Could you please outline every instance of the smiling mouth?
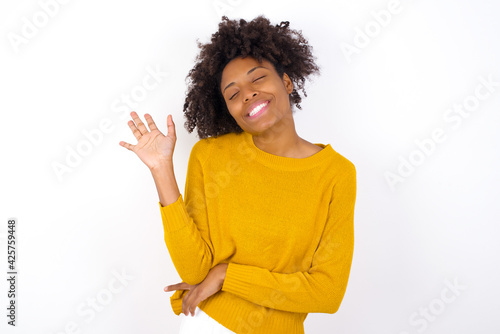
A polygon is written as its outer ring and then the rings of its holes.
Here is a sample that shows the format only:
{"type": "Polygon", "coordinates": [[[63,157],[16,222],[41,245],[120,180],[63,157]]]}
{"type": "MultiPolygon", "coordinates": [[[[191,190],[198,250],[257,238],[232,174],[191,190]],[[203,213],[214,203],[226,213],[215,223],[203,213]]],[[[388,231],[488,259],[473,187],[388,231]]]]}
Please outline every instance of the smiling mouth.
{"type": "Polygon", "coordinates": [[[246,116],[253,117],[261,112],[269,103],[269,101],[265,101],[253,108],[252,111],[246,116]]]}

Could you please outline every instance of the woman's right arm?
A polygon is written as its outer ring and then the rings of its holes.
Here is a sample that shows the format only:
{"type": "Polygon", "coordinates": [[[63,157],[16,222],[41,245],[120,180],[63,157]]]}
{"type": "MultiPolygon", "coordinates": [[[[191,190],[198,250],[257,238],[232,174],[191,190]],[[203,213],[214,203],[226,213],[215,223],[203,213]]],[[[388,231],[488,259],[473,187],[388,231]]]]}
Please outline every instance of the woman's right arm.
{"type": "Polygon", "coordinates": [[[186,183],[186,203],[184,203],[175,178],[172,158],[176,140],[175,128],[171,114],[167,118],[168,133],[166,137],[159,131],[150,115],[144,114],[151,132],[146,127],[135,112],[131,112],[133,121],[127,122],[138,142],[135,146],[121,140],[120,145],[134,152],[149,168],[153,177],[158,193],[166,244],[175,267],[180,276],[185,282],[193,285],[202,282],[212,267],[213,253],[210,244],[204,197],[197,196],[199,191],[203,193],[202,171],[198,158],[199,154],[195,154],[193,149],[190,158],[186,183]]]}
{"type": "Polygon", "coordinates": [[[159,198],[160,204],[165,207],[176,202],[180,195],[180,192],[175,178],[173,165],[172,161],[167,161],[160,163],[157,167],[150,169],[153,178],[155,183],[159,198]]]}

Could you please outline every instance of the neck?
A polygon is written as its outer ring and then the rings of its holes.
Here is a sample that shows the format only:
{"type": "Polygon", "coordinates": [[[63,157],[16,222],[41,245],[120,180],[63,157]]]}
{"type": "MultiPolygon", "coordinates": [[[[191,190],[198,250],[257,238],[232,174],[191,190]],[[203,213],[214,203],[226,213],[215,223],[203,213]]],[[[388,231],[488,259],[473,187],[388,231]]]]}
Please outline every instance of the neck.
{"type": "Polygon", "coordinates": [[[295,157],[299,153],[301,145],[303,141],[297,134],[295,128],[293,117],[291,112],[290,112],[271,128],[262,133],[253,135],[253,140],[256,147],[268,153],[279,156],[288,157],[295,157]]]}

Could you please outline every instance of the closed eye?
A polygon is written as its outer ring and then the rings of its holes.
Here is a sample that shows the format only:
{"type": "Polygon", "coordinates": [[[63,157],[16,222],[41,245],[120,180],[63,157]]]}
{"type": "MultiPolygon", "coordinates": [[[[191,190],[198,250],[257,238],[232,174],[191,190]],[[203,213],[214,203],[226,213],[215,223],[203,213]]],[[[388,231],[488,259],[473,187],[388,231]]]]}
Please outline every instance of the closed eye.
{"type": "MultiPolygon", "coordinates": [[[[266,76],[262,76],[258,78],[257,77],[254,81],[253,79],[253,82],[257,82],[256,81],[261,79],[265,77],[266,76]]],[[[235,96],[239,93],[237,91],[236,93],[232,95],[229,99],[230,100],[232,100],[234,97],[235,96]]]]}

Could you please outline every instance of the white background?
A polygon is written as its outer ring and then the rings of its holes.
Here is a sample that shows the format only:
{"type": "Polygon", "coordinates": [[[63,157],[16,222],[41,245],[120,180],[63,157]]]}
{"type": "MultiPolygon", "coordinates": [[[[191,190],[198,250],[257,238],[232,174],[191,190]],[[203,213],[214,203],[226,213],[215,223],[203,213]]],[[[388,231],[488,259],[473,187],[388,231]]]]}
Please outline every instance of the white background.
{"type": "Polygon", "coordinates": [[[6,277],[6,240],[7,218],[18,219],[18,303],[16,328],[6,325],[7,280],[0,280],[1,333],[177,333],[181,319],[172,312],[166,285],[180,282],[165,246],[156,190],[150,173],[135,154],[118,145],[121,140],[136,144],[122,112],[115,112],[117,106],[123,107],[122,96],[139,90],[150,66],[169,73],[132,108],[142,117],[149,112],[166,134],[166,115],[172,113],[178,136],[174,158],[178,184],[183,194],[188,156],[198,137],[185,131],[182,109],[186,89],[185,78],[197,53],[196,38],[205,44],[216,29],[222,15],[250,20],[262,13],[276,24],[286,19],[310,41],[322,73],[306,86],[308,94],[295,116],[298,135],[313,143],[327,143],[354,163],[359,174],[355,219],[355,250],[349,284],[341,308],[336,314],[310,314],[305,322],[306,333],[378,334],[451,333],[500,333],[499,272],[499,174],[500,40],[499,3],[494,1],[402,0],[386,26],[377,28],[374,14],[387,9],[390,1],[268,1],[232,0],[225,8],[217,9],[214,1],[68,1],[44,22],[42,4],[51,2],[26,0],[0,3],[1,43],[0,81],[1,107],[1,277],[6,277]],[[483,95],[489,93],[467,117],[450,123],[444,117],[453,105],[471,101],[481,80],[490,76],[497,86],[479,89],[483,95]],[[89,150],[71,170],[58,177],[52,166],[65,163],[70,151],[78,148],[89,150]],[[392,188],[386,178],[388,172],[396,174],[402,159],[420,163],[392,188]],[[436,129],[442,129],[446,140],[428,147],[428,155],[421,154],[415,141],[427,140],[436,129]],[[368,28],[372,36],[348,58],[340,46],[361,44],[360,32],[368,28]],[[38,20],[39,29],[17,46],[12,36],[22,38],[26,23],[38,20]],[[100,138],[96,131],[104,121],[112,128],[100,138]],[[94,131],[95,144],[85,147],[86,133],[94,131]],[[98,297],[102,302],[96,312],[86,303],[98,297]],[[117,272],[130,276],[122,284],[114,279],[117,272]],[[460,286],[453,291],[448,284],[460,286]]]}

